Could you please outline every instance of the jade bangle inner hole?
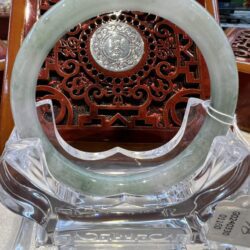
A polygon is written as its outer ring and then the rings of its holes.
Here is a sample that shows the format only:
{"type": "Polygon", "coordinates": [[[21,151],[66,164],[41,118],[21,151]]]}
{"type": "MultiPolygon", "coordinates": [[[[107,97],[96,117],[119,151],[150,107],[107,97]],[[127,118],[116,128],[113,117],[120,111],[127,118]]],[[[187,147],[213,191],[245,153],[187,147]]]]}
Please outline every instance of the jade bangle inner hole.
{"type": "MultiPolygon", "coordinates": [[[[199,75],[202,65],[199,59],[200,53],[194,42],[188,37],[184,31],[165,19],[148,13],[124,12],[113,12],[89,19],[84,24],[78,25],[61,38],[47,58],[42,70],[50,68],[45,64],[51,59],[54,63],[56,70],[50,70],[51,78],[41,77],[38,80],[37,100],[49,98],[53,99],[55,119],[58,125],[58,132],[72,147],[83,151],[97,153],[112,150],[117,147],[140,152],[157,149],[167,143],[178,131],[182,121],[188,96],[204,97],[203,82],[194,84],[191,80],[187,80],[187,75],[176,72],[181,66],[193,74],[194,83],[199,75]],[[119,23],[129,25],[138,32],[144,43],[144,54],[140,62],[130,70],[123,72],[113,72],[101,67],[91,54],[91,41],[101,28],[119,23]],[[84,117],[87,122],[79,124],[79,117],[84,117]],[[143,85],[142,89],[134,90],[138,85],[143,85]],[[193,59],[192,67],[187,63],[193,59]],[[93,115],[93,109],[99,113],[93,115]],[[143,94],[138,100],[137,95],[143,94]],[[131,129],[130,123],[134,123],[131,129]],[[72,130],[64,130],[65,127],[72,130]],[[96,86],[91,89],[90,85],[96,86]]],[[[126,41],[116,44],[117,40],[122,39],[126,31],[122,31],[115,36],[108,34],[103,38],[111,43],[110,47],[104,49],[102,59],[110,57],[111,49],[116,49],[115,59],[123,56],[120,46],[127,46],[126,41]]],[[[51,120],[52,115],[51,110],[44,107],[41,114],[46,120],[51,120]]],[[[52,138],[50,131],[45,129],[48,137],[52,138]]],[[[104,46],[99,40],[101,49],[104,46]]]]}
{"type": "Polygon", "coordinates": [[[82,152],[68,144],[60,135],[54,122],[49,122],[42,118],[45,110],[54,121],[54,115],[51,100],[45,100],[37,103],[37,109],[44,132],[48,137],[57,150],[67,158],[79,165],[84,164],[85,161],[88,161],[88,170],[98,173],[113,175],[124,175],[131,173],[147,172],[172,159],[180,153],[191,143],[203,124],[206,116],[206,111],[203,104],[202,106],[203,101],[198,99],[190,99],[188,105],[181,128],[177,134],[170,142],[165,144],[163,147],[152,150],[153,151],[141,152],[130,151],[120,148],[115,148],[112,150],[95,153],[82,152]]]}

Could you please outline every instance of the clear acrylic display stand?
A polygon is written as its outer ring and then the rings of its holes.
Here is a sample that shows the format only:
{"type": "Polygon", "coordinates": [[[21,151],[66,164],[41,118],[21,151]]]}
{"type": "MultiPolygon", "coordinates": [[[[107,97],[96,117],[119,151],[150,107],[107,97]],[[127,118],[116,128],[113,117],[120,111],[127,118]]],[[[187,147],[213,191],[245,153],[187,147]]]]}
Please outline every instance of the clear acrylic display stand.
{"type": "MultiPolygon", "coordinates": [[[[192,249],[193,244],[200,244],[201,249],[226,249],[227,245],[209,241],[206,236],[207,230],[207,222],[213,215],[215,206],[222,200],[229,200],[243,194],[250,194],[249,184],[250,158],[250,152],[249,145],[241,138],[237,127],[233,121],[232,125],[225,136],[219,136],[215,138],[205,161],[196,172],[180,182],[171,185],[155,183],[157,191],[147,195],[138,195],[123,193],[112,196],[95,196],[80,192],[60,182],[52,176],[47,165],[46,158],[39,138],[20,138],[18,134],[14,129],[1,158],[0,191],[0,202],[14,212],[24,217],[14,244],[14,249],[29,249],[32,239],[37,247],[53,247],[57,249],[192,249]]],[[[182,125],[178,133],[171,141],[157,149],[145,152],[133,152],[118,147],[108,151],[94,154],[77,150],[73,148],[65,142],[57,131],[50,101],[43,101],[37,104],[39,114],[46,112],[50,119],[46,120],[39,116],[44,130],[54,146],[67,158],[80,164],[87,162],[89,171],[106,175],[123,175],[146,172],[166,164],[187,147],[193,140],[208,115],[221,122],[229,123],[219,119],[209,111],[209,102],[190,97],[182,125]]]]}

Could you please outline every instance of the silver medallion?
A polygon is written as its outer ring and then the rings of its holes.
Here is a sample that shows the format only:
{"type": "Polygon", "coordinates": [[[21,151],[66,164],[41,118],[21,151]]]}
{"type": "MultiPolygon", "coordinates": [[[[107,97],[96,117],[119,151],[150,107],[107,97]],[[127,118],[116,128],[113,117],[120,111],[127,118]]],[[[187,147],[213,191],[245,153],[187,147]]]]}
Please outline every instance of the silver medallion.
{"type": "Polygon", "coordinates": [[[144,51],[144,42],[140,34],[136,29],[129,25],[125,23],[115,21],[104,24],[95,31],[91,39],[90,44],[90,50],[93,57],[96,62],[102,67],[107,70],[115,72],[121,72],[129,70],[136,66],[142,58],[144,51]]]}

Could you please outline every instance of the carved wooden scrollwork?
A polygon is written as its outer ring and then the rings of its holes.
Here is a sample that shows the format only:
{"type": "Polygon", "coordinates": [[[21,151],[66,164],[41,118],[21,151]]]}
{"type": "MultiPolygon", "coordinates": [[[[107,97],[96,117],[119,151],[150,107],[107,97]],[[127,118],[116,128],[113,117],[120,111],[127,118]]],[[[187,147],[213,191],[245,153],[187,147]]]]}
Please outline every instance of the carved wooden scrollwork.
{"type": "Polygon", "coordinates": [[[239,96],[237,108],[237,119],[238,125],[240,129],[249,132],[250,130],[250,101],[249,97],[250,85],[250,79],[249,75],[250,71],[250,29],[236,28],[227,30],[227,34],[235,55],[236,59],[238,63],[239,75],[239,84],[240,82],[239,91],[239,96]]]}
{"type": "MultiPolygon", "coordinates": [[[[209,82],[207,70],[203,59],[198,49],[186,33],[170,22],[152,14],[136,12],[120,12],[118,13],[110,13],[93,18],[84,23],[78,25],[58,41],[54,48],[47,57],[39,76],[37,98],[41,99],[48,97],[55,101],[56,119],[59,129],[64,136],[63,130],[72,128],[76,131],[86,129],[99,129],[108,130],[125,128],[130,130],[159,131],[163,132],[162,142],[172,137],[178,130],[181,123],[188,97],[208,98],[209,94],[209,82]],[[144,54],[140,62],[133,68],[124,72],[111,72],[101,67],[94,59],[90,50],[90,40],[96,30],[102,25],[114,21],[125,23],[136,29],[143,39],[145,46],[144,54]]],[[[59,0],[42,0],[40,8],[43,13],[59,0]]],[[[106,140],[104,133],[100,140],[106,140]]],[[[64,135],[67,140],[68,132],[64,135]]],[[[131,139],[136,141],[136,137],[131,139]]]]}
{"type": "Polygon", "coordinates": [[[238,60],[241,61],[250,62],[250,30],[244,29],[240,29],[235,32],[234,37],[231,43],[232,45],[233,50],[238,60]]]}
{"type": "Polygon", "coordinates": [[[40,10],[42,11],[46,11],[53,5],[60,1],[61,0],[40,0],[40,10]]]}

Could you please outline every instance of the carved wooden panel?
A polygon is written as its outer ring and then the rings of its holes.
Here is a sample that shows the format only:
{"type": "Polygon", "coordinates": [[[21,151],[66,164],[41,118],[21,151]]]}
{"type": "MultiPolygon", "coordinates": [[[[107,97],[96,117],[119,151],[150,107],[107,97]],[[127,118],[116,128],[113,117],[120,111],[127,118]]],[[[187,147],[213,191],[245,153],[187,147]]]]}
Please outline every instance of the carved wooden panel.
{"type": "MultiPolygon", "coordinates": [[[[170,139],[178,130],[181,123],[188,98],[193,97],[207,98],[209,94],[209,82],[207,70],[203,59],[195,44],[186,33],[170,22],[160,17],[146,13],[134,12],[123,12],[119,13],[110,13],[93,18],[77,26],[59,40],[48,56],[41,70],[38,83],[37,96],[38,100],[49,98],[53,100],[56,119],[60,132],[66,140],[85,139],[93,139],[99,129],[98,140],[127,140],[138,141],[138,137],[143,141],[165,141],[170,139]],[[96,63],[90,51],[90,40],[94,32],[102,25],[113,21],[117,21],[131,25],[142,35],[145,45],[145,51],[140,63],[130,70],[123,72],[113,72],[106,70],[96,63]],[[125,136],[111,136],[112,131],[131,131],[125,136]],[[151,136],[156,132],[158,133],[158,137],[151,136]]],[[[42,14],[59,0],[42,0],[40,7],[42,14]]]]}
{"type": "Polygon", "coordinates": [[[60,1],[61,0],[40,0],[40,10],[44,13],[46,11],[53,5],[60,1]]]}
{"type": "Polygon", "coordinates": [[[250,86],[250,29],[230,29],[227,33],[235,55],[238,63],[239,73],[239,96],[237,108],[237,116],[238,124],[239,128],[245,131],[250,132],[250,100],[249,96],[250,86]]]}
{"type": "Polygon", "coordinates": [[[231,44],[236,57],[238,61],[241,61],[250,63],[250,29],[235,29],[234,33],[231,36],[231,44]]]}
{"type": "MultiPolygon", "coordinates": [[[[250,29],[246,30],[242,30],[238,32],[232,46],[238,61],[243,62],[245,65],[245,69],[248,73],[248,74],[240,72],[239,77],[240,82],[239,95],[239,99],[237,108],[237,112],[238,124],[240,128],[241,129],[245,131],[250,132],[250,100],[249,96],[250,90],[250,29]]],[[[249,6],[250,8],[250,4],[249,2],[249,6]]]]}

